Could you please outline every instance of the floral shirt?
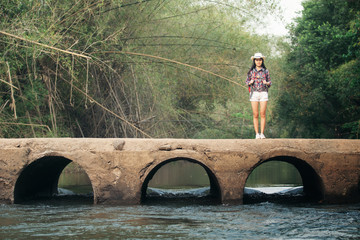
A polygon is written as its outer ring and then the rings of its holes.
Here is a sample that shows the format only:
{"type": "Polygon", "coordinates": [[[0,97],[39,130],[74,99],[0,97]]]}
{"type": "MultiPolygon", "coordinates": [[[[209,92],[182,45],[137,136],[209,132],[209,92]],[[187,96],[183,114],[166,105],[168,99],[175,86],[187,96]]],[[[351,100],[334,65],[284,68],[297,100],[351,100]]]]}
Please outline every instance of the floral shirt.
{"type": "Polygon", "coordinates": [[[259,70],[258,71],[255,67],[248,75],[246,80],[246,84],[250,87],[252,92],[255,91],[260,92],[265,91],[267,92],[272,83],[270,78],[269,71],[266,69],[262,68],[259,70]],[[268,85],[263,84],[263,80],[267,80],[265,81],[271,83],[268,85]],[[254,83],[250,85],[249,84],[251,80],[254,80],[254,83]]]}

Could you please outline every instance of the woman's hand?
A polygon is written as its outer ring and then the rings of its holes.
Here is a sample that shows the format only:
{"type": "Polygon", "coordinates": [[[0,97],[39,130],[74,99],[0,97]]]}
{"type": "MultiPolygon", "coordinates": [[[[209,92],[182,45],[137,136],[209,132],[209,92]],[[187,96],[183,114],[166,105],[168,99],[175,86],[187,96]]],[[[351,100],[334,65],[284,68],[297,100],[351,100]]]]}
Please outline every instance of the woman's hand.
{"type": "Polygon", "coordinates": [[[265,80],[263,80],[263,84],[265,85],[269,85],[267,81],[265,80]]]}
{"type": "Polygon", "coordinates": [[[252,85],[254,82],[254,80],[251,80],[249,83],[249,85],[252,85]]]}

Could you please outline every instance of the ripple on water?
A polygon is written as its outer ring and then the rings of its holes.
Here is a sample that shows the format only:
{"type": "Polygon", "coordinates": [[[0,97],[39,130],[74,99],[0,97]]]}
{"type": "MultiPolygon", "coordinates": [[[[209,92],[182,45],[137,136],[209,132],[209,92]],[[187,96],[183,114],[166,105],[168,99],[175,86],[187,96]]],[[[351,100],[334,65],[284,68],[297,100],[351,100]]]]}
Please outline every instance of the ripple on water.
{"type": "Polygon", "coordinates": [[[62,205],[0,205],[0,234],[3,239],[73,238],[90,239],[217,239],[325,239],[360,239],[360,204],[349,205],[279,204],[266,202],[257,204],[239,205],[207,205],[165,204],[130,206],[82,205],[76,204],[72,206],[68,204],[62,205]]]}

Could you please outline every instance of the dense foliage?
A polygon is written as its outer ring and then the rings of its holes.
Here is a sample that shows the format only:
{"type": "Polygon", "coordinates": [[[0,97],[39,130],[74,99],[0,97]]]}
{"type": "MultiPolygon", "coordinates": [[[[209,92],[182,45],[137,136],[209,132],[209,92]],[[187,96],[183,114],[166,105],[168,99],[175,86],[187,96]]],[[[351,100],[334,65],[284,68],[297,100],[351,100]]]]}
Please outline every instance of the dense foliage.
{"type": "Polygon", "coordinates": [[[346,138],[358,138],[360,130],[360,63],[359,59],[360,53],[360,5],[359,1],[318,0],[304,1],[302,16],[296,20],[296,24],[291,28],[292,48],[284,65],[287,76],[281,81],[281,90],[275,111],[277,115],[277,123],[281,128],[278,134],[283,137],[346,138]]]}
{"type": "Polygon", "coordinates": [[[237,1],[150,0],[132,1],[112,0],[44,1],[27,1],[7,0],[0,3],[1,14],[0,55],[0,79],[5,80],[1,84],[0,115],[1,137],[32,137],[55,136],[88,137],[169,137],[203,138],[246,137],[252,133],[251,118],[246,89],[243,85],[246,70],[250,66],[249,57],[256,51],[262,51],[268,55],[270,47],[262,37],[249,34],[245,26],[246,21],[252,18],[259,9],[272,11],[276,9],[273,0],[258,4],[250,0],[237,1]],[[259,47],[257,42],[265,42],[259,47]]]}

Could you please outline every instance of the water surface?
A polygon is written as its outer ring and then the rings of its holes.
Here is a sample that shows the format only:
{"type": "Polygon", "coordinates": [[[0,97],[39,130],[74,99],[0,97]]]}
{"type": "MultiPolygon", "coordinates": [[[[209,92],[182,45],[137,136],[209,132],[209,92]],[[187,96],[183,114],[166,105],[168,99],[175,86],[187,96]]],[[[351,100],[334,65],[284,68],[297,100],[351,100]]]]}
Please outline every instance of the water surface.
{"type": "Polygon", "coordinates": [[[168,203],[164,202],[156,204],[132,206],[115,206],[53,202],[22,205],[0,205],[0,233],[1,239],[148,239],[360,239],[360,204],[346,205],[333,205],[299,204],[295,205],[270,203],[266,202],[257,204],[241,205],[211,205],[191,204],[179,201],[168,203]]]}

